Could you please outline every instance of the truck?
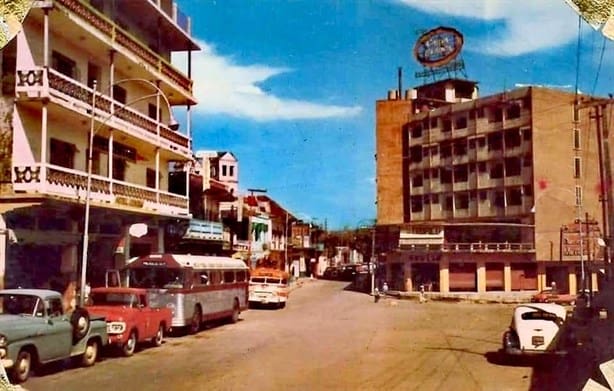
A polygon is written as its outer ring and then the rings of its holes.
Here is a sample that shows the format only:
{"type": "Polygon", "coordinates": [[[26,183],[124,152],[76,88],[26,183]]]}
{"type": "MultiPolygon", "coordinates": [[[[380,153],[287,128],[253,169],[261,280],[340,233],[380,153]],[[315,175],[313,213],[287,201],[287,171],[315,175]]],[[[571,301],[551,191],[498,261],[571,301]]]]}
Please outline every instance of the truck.
{"type": "Polygon", "coordinates": [[[89,311],[104,315],[107,323],[107,333],[109,337],[109,344],[120,349],[121,353],[125,356],[133,356],[138,343],[149,342],[153,347],[161,346],[165,336],[170,330],[172,323],[172,309],[161,306],[150,295],[147,289],[124,287],[100,287],[92,289],[86,307],[89,311]]]}
{"type": "Polygon", "coordinates": [[[83,366],[91,366],[95,364],[100,348],[108,344],[107,327],[104,317],[91,314],[83,307],[78,307],[69,312],[64,310],[61,292],[43,289],[0,289],[0,359],[10,378],[17,383],[25,382],[36,367],[42,364],[74,357],[78,359],[83,366]]]}

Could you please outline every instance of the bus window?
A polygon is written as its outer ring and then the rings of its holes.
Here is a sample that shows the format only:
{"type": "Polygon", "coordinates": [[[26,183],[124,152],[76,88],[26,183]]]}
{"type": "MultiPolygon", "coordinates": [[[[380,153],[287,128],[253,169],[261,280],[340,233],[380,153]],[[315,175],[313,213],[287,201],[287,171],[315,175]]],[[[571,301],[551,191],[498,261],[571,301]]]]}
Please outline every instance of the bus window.
{"type": "Polygon", "coordinates": [[[235,280],[235,276],[234,271],[230,270],[231,271],[224,271],[224,283],[233,283],[235,280]]]}
{"type": "Polygon", "coordinates": [[[237,271],[236,276],[236,281],[241,282],[246,281],[246,272],[242,270],[243,271],[237,271]]]}
{"type": "Polygon", "coordinates": [[[208,285],[209,281],[208,273],[205,271],[201,271],[199,272],[195,272],[193,281],[195,286],[203,286],[208,285]]]}
{"type": "Polygon", "coordinates": [[[266,279],[263,277],[252,277],[251,280],[251,282],[256,283],[261,283],[261,284],[265,283],[266,279]]]}
{"type": "Polygon", "coordinates": [[[216,285],[221,283],[221,273],[218,271],[210,271],[209,274],[209,284],[212,285],[216,285]]]}

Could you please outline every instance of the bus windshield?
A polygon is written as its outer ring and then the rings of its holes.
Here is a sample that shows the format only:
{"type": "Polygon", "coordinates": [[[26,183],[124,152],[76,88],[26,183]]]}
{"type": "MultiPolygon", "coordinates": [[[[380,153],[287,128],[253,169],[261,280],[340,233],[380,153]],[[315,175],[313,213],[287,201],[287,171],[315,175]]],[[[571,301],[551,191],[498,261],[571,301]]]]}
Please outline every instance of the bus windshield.
{"type": "Polygon", "coordinates": [[[184,285],[182,269],[158,268],[133,268],[135,269],[129,269],[128,279],[129,277],[129,286],[140,288],[182,288],[184,285]]]}

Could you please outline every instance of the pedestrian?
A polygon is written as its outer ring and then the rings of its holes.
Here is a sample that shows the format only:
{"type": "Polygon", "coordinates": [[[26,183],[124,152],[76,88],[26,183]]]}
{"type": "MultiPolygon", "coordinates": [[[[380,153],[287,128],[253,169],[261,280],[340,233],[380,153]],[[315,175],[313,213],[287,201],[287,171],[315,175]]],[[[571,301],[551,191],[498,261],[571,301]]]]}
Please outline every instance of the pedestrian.
{"type": "Polygon", "coordinates": [[[426,302],[425,291],[425,289],[424,284],[421,284],[420,286],[419,301],[421,304],[426,302]]]}
{"type": "Polygon", "coordinates": [[[388,292],[389,287],[388,286],[387,282],[384,282],[382,289],[384,297],[385,296],[386,296],[388,292]]]}
{"type": "Polygon", "coordinates": [[[551,283],[551,288],[554,293],[557,289],[556,283],[557,282],[553,281],[551,283]]]}
{"type": "Polygon", "coordinates": [[[373,294],[374,298],[374,302],[376,303],[378,302],[380,298],[380,294],[378,288],[375,288],[373,294]]]}

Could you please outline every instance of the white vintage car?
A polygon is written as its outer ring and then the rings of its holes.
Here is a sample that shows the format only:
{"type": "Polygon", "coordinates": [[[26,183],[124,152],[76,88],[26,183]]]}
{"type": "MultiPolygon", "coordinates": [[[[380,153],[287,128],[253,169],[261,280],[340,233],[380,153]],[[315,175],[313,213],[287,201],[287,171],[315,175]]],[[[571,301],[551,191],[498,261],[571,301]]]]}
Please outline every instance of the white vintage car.
{"type": "Polygon", "coordinates": [[[566,349],[573,340],[573,336],[567,329],[567,309],[561,305],[549,303],[527,303],[515,307],[510,328],[503,334],[503,354],[514,356],[547,355],[561,355],[567,353],[566,349]]]}

